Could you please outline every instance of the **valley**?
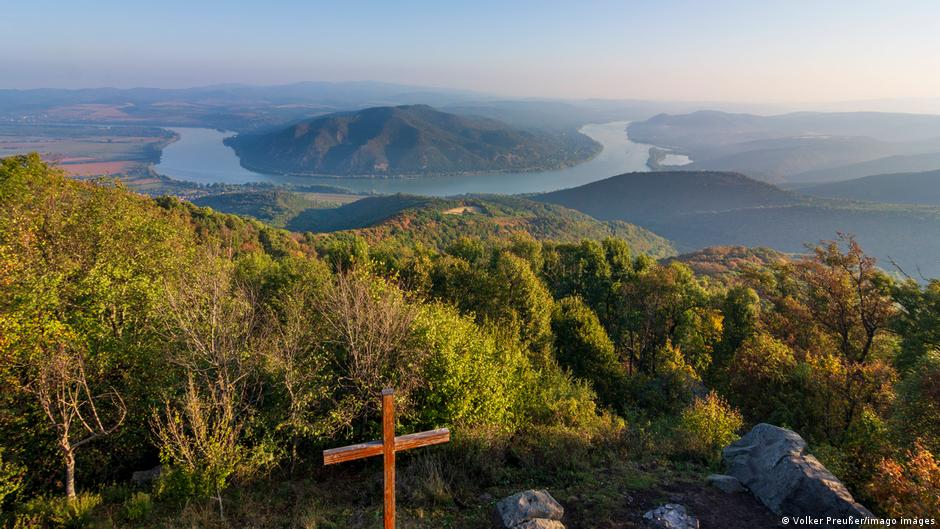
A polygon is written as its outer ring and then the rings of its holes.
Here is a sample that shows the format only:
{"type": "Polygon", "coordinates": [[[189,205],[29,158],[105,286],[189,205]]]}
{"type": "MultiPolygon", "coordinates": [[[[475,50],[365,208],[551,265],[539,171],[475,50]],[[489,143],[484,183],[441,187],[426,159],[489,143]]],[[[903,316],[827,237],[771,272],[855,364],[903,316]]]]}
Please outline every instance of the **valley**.
{"type": "MultiPolygon", "coordinates": [[[[376,194],[449,197],[468,195],[485,200],[487,195],[517,195],[560,204],[600,220],[628,222],[670,240],[681,253],[714,246],[764,246],[788,253],[801,253],[807,244],[841,233],[853,233],[894,272],[940,274],[940,250],[929,243],[911,244],[909,226],[928,231],[938,229],[931,191],[936,189],[932,173],[873,177],[827,185],[794,184],[791,192],[726,172],[700,172],[699,167],[747,166],[746,174],[765,181],[775,156],[786,166],[806,168],[815,149],[829,164],[848,153],[841,146],[859,145],[868,157],[882,155],[879,145],[893,145],[892,149],[928,148],[935,124],[929,117],[886,115],[797,114],[770,118],[705,112],[676,117],[658,116],[644,122],[617,122],[580,126],[580,132],[601,150],[589,160],[564,169],[382,178],[373,177],[274,175],[247,170],[229,144],[237,133],[201,128],[170,128],[88,125],[8,125],[4,130],[19,142],[6,141],[7,153],[40,147],[76,176],[116,175],[139,192],[183,196],[219,211],[248,215],[297,231],[332,231],[334,225],[366,230],[370,224],[321,220],[357,216],[341,206],[376,194]],[[801,134],[810,128],[840,135],[852,129],[862,133],[881,134],[880,138],[816,136],[774,138],[782,134],[801,134]],[[659,146],[632,142],[628,134],[638,134],[659,146]],[[668,134],[658,132],[661,123],[671,123],[668,134]],[[626,176],[632,171],[648,171],[651,167],[660,171],[626,176]],[[119,141],[101,136],[109,130],[119,141]],[[33,140],[21,135],[33,130],[33,140]],[[708,158],[719,151],[725,158],[708,158]]],[[[572,126],[569,109],[556,109],[555,125],[540,124],[558,132],[572,126]]],[[[533,126],[534,114],[523,104],[511,118],[517,123],[533,126]]],[[[423,117],[447,121],[452,114],[428,113],[426,107],[402,107],[423,117]]],[[[389,198],[389,216],[402,213],[399,200],[389,198]]],[[[462,111],[486,114],[485,108],[466,103],[462,111]]],[[[885,164],[888,158],[844,167],[885,164]]],[[[554,236],[571,237],[570,225],[554,236]]],[[[799,179],[810,172],[798,172],[786,178],[799,179]]],[[[375,226],[389,219],[374,217],[375,226]]],[[[378,207],[379,199],[363,203],[378,207]]],[[[503,105],[503,114],[516,107],[503,105]]],[[[927,161],[932,154],[916,155],[927,161]]],[[[541,213],[555,218],[557,212],[541,213]]]]}

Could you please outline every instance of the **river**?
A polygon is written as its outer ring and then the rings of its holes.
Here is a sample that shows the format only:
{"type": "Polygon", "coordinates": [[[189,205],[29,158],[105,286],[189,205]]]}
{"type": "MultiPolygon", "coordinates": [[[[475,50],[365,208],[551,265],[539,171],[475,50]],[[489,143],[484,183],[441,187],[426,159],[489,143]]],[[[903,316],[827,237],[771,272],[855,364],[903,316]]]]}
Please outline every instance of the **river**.
{"type": "Polygon", "coordinates": [[[603,145],[603,151],[587,162],[560,170],[520,173],[504,173],[401,179],[307,177],[260,174],[243,168],[233,150],[223,144],[222,140],[232,134],[204,128],[172,128],[181,138],[164,149],[161,161],[155,168],[157,172],[174,179],[202,183],[229,183],[236,184],[256,182],[335,185],[358,191],[369,191],[379,193],[405,193],[430,196],[445,196],[473,193],[510,194],[544,192],[581,185],[626,172],[648,171],[647,163],[650,146],[630,141],[625,131],[628,121],[585,125],[580,131],[603,145]]]}

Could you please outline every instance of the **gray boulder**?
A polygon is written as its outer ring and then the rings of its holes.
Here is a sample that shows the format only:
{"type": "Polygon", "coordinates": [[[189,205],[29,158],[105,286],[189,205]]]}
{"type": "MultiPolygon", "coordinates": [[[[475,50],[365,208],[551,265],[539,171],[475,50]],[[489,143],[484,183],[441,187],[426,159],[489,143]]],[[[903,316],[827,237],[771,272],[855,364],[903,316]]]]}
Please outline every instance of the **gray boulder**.
{"type": "Polygon", "coordinates": [[[759,424],[739,440],[724,449],[723,458],[727,473],[735,477],[775,514],[783,516],[810,516],[825,519],[830,516],[834,518],[865,518],[873,515],[867,509],[855,501],[844,485],[813,456],[807,453],[807,445],[803,438],[793,431],[767,424],[759,424]]]}
{"type": "Polygon", "coordinates": [[[497,503],[494,513],[495,526],[501,529],[512,529],[516,528],[531,529],[564,529],[562,523],[552,524],[548,523],[560,521],[564,514],[564,509],[546,490],[528,490],[505,498],[497,503]],[[529,522],[533,522],[538,524],[523,525],[529,522]]]}
{"type": "Polygon", "coordinates": [[[700,525],[698,519],[689,515],[683,505],[670,503],[663,505],[644,514],[644,518],[649,526],[659,529],[699,529],[700,525]]]}
{"type": "Polygon", "coordinates": [[[133,472],[131,479],[131,482],[136,485],[142,486],[150,484],[156,480],[162,474],[162,465],[159,465],[149,470],[137,471],[133,472]]]}
{"type": "Polygon", "coordinates": [[[733,476],[720,474],[711,474],[705,479],[709,484],[727,493],[734,493],[745,492],[746,490],[739,480],[733,476]]]}

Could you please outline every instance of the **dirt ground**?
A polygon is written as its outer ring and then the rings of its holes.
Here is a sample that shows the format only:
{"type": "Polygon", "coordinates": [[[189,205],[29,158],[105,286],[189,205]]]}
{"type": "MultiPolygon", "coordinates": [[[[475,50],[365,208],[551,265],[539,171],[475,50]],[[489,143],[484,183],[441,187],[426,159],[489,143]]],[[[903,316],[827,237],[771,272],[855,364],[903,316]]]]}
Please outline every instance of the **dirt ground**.
{"type": "Polygon", "coordinates": [[[728,494],[704,483],[675,483],[651,490],[646,490],[624,495],[622,504],[615,511],[610,513],[610,520],[600,523],[595,522],[585,525],[579,513],[584,506],[570,501],[564,505],[566,512],[564,522],[569,529],[608,529],[649,528],[642,516],[648,511],[666,503],[677,503],[685,506],[689,513],[700,520],[700,529],[752,529],[781,528],[780,519],[767,509],[749,493],[728,494]]]}

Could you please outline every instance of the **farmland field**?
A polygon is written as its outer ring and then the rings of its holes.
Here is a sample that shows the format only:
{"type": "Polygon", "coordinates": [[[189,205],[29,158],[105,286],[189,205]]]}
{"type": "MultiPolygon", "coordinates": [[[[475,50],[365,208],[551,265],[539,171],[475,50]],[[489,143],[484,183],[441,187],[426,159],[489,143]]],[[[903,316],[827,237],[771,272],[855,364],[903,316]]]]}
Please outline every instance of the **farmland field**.
{"type": "Polygon", "coordinates": [[[0,124],[0,157],[27,152],[39,152],[44,159],[75,175],[84,177],[110,175],[140,175],[149,171],[149,165],[158,161],[163,147],[175,139],[173,132],[156,127],[73,125],[0,124]]]}

